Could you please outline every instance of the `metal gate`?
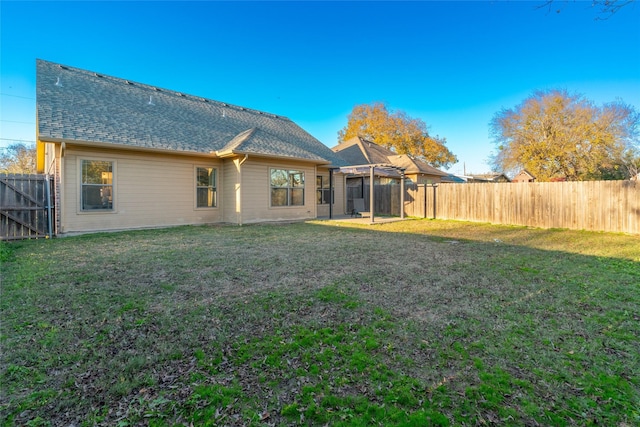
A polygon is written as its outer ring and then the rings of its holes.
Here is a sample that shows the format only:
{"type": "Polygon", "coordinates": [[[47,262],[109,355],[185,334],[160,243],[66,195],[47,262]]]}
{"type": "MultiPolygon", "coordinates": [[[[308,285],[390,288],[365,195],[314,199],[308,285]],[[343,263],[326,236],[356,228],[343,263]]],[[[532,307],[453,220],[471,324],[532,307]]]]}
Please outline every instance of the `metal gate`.
{"type": "Polygon", "coordinates": [[[53,229],[54,207],[52,201],[53,181],[49,175],[7,174],[0,174],[0,240],[12,240],[49,237],[53,236],[53,229]]]}

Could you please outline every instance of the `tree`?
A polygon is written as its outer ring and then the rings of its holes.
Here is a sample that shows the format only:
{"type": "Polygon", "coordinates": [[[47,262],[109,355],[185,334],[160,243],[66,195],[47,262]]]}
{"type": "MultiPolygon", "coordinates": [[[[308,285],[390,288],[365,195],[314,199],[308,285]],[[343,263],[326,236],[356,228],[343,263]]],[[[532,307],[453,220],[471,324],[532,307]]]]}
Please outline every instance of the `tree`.
{"type": "Polygon", "coordinates": [[[14,143],[5,148],[0,148],[0,173],[6,173],[27,174],[36,173],[36,150],[35,145],[28,146],[23,143],[14,143]]]}
{"type": "Polygon", "coordinates": [[[338,141],[342,142],[356,136],[369,140],[394,151],[399,154],[408,154],[419,158],[436,167],[445,167],[449,166],[457,161],[456,156],[450,152],[446,146],[446,139],[430,135],[424,121],[409,116],[403,111],[390,112],[384,103],[376,102],[376,103],[356,105],[348,117],[348,124],[338,132],[338,141]]]}
{"type": "Polygon", "coordinates": [[[489,127],[498,150],[492,157],[493,166],[498,170],[514,173],[523,168],[528,170],[541,181],[563,178],[570,180],[590,180],[612,178],[611,171],[619,171],[619,177],[628,178],[631,166],[637,156],[637,139],[640,117],[633,107],[618,101],[598,107],[581,95],[569,93],[563,90],[536,91],[514,109],[504,109],[494,115],[489,127]]]}

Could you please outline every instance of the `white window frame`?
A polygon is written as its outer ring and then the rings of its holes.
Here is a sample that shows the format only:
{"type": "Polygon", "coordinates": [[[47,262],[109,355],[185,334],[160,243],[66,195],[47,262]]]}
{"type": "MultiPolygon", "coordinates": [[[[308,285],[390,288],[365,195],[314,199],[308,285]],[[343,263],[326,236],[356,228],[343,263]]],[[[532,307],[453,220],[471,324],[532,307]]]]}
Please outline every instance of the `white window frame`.
{"type": "Polygon", "coordinates": [[[79,157],[77,161],[78,176],[77,207],[77,212],[81,214],[112,214],[117,212],[117,163],[116,159],[96,157],[79,157]],[[85,162],[106,162],[111,163],[111,184],[84,184],[83,168],[85,162]],[[110,194],[105,194],[105,188],[100,189],[100,197],[110,202],[110,208],[101,208],[85,209],[84,206],[85,198],[83,197],[85,186],[105,187],[110,186],[110,194]]]}
{"type": "Polygon", "coordinates": [[[305,206],[305,190],[306,184],[305,171],[301,169],[291,169],[284,167],[269,167],[269,205],[273,208],[297,208],[305,206]],[[273,203],[274,199],[274,190],[286,190],[286,204],[279,205],[273,203]],[[286,185],[273,185],[273,175],[275,171],[281,171],[286,173],[286,185]],[[301,204],[293,204],[294,196],[294,190],[302,190],[301,204]],[[292,179],[293,175],[301,175],[302,186],[292,184],[292,179]]]}
{"type": "Polygon", "coordinates": [[[218,193],[219,185],[219,172],[218,168],[210,165],[194,165],[194,209],[217,209],[219,202],[219,191],[218,193]],[[214,206],[198,206],[198,189],[208,188],[213,190],[214,206]],[[214,181],[213,186],[200,186],[198,180],[198,169],[212,169],[214,172],[214,181]]]}

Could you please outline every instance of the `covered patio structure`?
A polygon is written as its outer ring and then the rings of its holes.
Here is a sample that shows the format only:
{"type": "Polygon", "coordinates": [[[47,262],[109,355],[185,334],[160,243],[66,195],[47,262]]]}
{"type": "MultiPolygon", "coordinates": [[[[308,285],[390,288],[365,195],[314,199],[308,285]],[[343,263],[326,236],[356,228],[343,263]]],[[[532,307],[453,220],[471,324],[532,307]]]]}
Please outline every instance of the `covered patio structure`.
{"type": "MultiPolygon", "coordinates": [[[[404,220],[404,211],[405,173],[405,169],[394,165],[383,163],[371,164],[355,165],[337,168],[330,170],[330,185],[332,185],[332,175],[335,171],[345,174],[355,176],[370,176],[369,201],[370,223],[375,223],[375,187],[374,189],[375,176],[395,178],[399,178],[401,187],[400,214],[400,218],[404,220]]],[[[331,200],[330,207],[330,219],[333,219],[333,200],[331,200]]]]}

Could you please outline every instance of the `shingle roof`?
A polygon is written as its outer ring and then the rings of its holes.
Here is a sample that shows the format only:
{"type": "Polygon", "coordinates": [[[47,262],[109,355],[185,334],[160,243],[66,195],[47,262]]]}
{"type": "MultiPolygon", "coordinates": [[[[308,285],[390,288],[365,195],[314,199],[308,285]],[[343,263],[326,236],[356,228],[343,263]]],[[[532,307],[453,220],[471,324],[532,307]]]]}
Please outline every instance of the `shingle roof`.
{"type": "Polygon", "coordinates": [[[37,59],[37,98],[38,132],[41,139],[106,143],[181,152],[209,153],[214,152],[237,152],[300,159],[318,163],[330,163],[336,166],[344,166],[344,161],[323,144],[286,117],[280,116],[125,80],[37,59]]]}
{"type": "Polygon", "coordinates": [[[390,156],[389,158],[392,164],[404,168],[408,174],[416,173],[440,176],[447,176],[447,173],[443,172],[438,169],[431,166],[424,162],[404,154],[405,155],[400,155],[390,156]]]}
{"type": "Polygon", "coordinates": [[[403,168],[407,174],[420,173],[441,176],[446,176],[446,173],[435,168],[420,160],[411,157],[407,155],[399,155],[379,145],[359,137],[354,137],[332,148],[333,151],[339,154],[351,165],[358,165],[376,163],[386,163],[403,168]]]}
{"type": "Polygon", "coordinates": [[[502,180],[508,182],[512,181],[505,175],[500,173],[486,173],[484,174],[469,174],[468,177],[475,181],[488,182],[498,182],[502,180]]]}

